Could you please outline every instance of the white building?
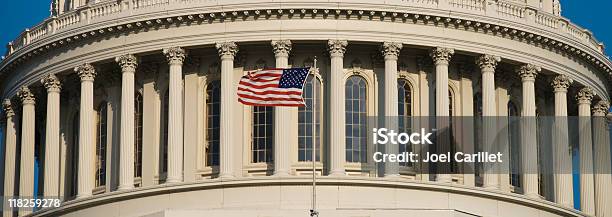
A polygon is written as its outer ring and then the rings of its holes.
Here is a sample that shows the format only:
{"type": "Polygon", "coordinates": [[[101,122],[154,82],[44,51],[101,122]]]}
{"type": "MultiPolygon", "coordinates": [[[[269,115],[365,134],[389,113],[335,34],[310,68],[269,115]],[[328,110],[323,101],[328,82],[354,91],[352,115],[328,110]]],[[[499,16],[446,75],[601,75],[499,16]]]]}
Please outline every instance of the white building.
{"type": "MultiPolygon", "coordinates": [[[[311,207],[312,109],[306,108],[272,108],[244,106],[237,101],[237,82],[246,71],[263,68],[312,66],[317,56],[319,72],[307,80],[306,99],[312,104],[314,88],[322,97],[316,97],[319,147],[317,205],[320,216],[586,216],[611,217],[610,139],[604,117],[609,109],[612,63],[591,33],[560,16],[560,4],[554,0],[402,0],[368,1],[363,0],[313,1],[285,0],[117,0],[111,1],[53,0],[51,17],[27,30],[7,46],[8,52],[0,64],[0,94],[4,100],[2,128],[5,132],[4,197],[34,195],[34,164],[41,163],[39,195],[63,198],[62,207],[33,211],[21,210],[18,215],[45,216],[307,216],[311,207]],[[572,168],[570,146],[578,147],[581,157],[580,210],[574,210],[572,174],[558,174],[547,180],[535,174],[438,174],[417,164],[374,174],[365,133],[364,116],[391,116],[597,116],[580,135],[580,144],[570,144],[566,136],[555,137],[562,148],[554,150],[554,170],[572,168]]],[[[511,163],[525,170],[538,170],[541,160],[534,134],[525,134],[518,159],[511,163]]],[[[474,149],[473,143],[456,136],[457,149],[474,149]]],[[[455,127],[455,135],[469,134],[470,129],[455,127]]],[[[4,217],[16,214],[5,210],[4,217]]]]}

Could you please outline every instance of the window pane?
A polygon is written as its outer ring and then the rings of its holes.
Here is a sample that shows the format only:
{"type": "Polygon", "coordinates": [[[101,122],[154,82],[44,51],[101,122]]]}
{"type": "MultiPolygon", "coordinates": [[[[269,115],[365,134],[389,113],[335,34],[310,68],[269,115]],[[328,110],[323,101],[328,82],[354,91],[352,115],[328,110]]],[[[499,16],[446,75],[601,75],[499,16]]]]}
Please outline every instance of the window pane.
{"type": "Polygon", "coordinates": [[[346,162],[360,162],[364,163],[367,162],[366,151],[367,153],[366,144],[366,134],[365,136],[366,126],[365,120],[366,114],[366,82],[361,76],[352,76],[347,79],[345,90],[353,92],[347,92],[345,96],[345,104],[348,109],[346,110],[347,116],[345,129],[346,133],[346,143],[347,153],[346,162]]]}
{"type": "Polygon", "coordinates": [[[254,152],[253,160],[254,163],[265,162],[272,162],[273,152],[273,107],[266,107],[254,106],[253,109],[253,123],[252,136],[253,134],[252,142],[253,140],[252,148],[254,152]]]}
{"type": "MultiPolygon", "coordinates": [[[[303,146],[298,148],[299,161],[312,161],[313,141],[316,143],[316,147],[320,147],[320,138],[321,133],[320,128],[321,103],[321,81],[311,75],[309,75],[306,80],[304,88],[303,96],[305,100],[306,106],[298,108],[299,113],[298,117],[299,131],[298,139],[303,146]],[[314,106],[313,103],[316,104],[316,113],[313,115],[313,110],[314,106]],[[315,139],[313,139],[313,130],[317,130],[315,139]],[[313,116],[315,123],[313,124],[313,116]]],[[[316,160],[320,161],[321,148],[316,150],[316,160]]]]}
{"type": "Polygon", "coordinates": [[[209,83],[206,89],[206,93],[205,100],[206,98],[207,117],[206,115],[208,126],[207,124],[206,151],[206,166],[218,166],[219,162],[220,138],[219,139],[220,131],[220,81],[216,80],[209,83]]]}

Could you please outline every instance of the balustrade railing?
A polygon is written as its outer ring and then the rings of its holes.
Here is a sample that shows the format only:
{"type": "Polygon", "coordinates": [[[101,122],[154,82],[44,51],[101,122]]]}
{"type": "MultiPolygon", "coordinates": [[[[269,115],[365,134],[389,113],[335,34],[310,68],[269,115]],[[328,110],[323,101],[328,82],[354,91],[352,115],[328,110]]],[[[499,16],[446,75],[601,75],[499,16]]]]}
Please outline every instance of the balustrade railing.
{"type": "MultiPolygon", "coordinates": [[[[600,44],[583,29],[571,23],[567,25],[558,25],[562,21],[566,22],[564,18],[549,13],[538,11],[532,11],[536,14],[534,18],[530,18],[531,14],[528,17],[527,10],[533,10],[532,8],[528,8],[524,0],[499,0],[495,1],[487,0],[394,0],[395,4],[401,5],[463,12],[496,17],[496,18],[516,21],[559,32],[564,32],[569,36],[586,44],[597,50],[601,50],[600,44]]],[[[68,11],[56,17],[50,18],[27,31],[25,31],[16,38],[12,43],[12,49],[7,49],[7,56],[29,44],[56,33],[65,31],[79,25],[93,23],[116,14],[126,13],[126,16],[142,13],[147,13],[153,10],[166,10],[168,5],[179,4],[187,6],[193,3],[201,3],[201,5],[216,5],[218,0],[126,0],[114,1],[103,1],[95,4],[84,6],[75,10],[68,11]]]]}

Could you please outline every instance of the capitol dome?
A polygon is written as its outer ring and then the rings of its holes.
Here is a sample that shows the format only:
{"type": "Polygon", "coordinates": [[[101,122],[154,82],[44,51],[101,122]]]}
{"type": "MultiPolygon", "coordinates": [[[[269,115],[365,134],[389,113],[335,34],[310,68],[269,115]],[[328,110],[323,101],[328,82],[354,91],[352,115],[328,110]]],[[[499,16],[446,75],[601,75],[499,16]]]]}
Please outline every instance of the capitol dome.
{"type": "MultiPolygon", "coordinates": [[[[27,29],[7,45],[7,52],[0,63],[1,129],[5,132],[4,197],[60,198],[62,206],[33,209],[4,209],[4,216],[170,217],[211,216],[270,217],[308,216],[312,205],[313,159],[317,176],[316,209],[321,217],[454,216],[585,216],[612,217],[612,184],[610,176],[610,140],[606,121],[612,85],[612,63],[604,53],[604,47],[591,32],[561,16],[560,0],[222,0],[53,0],[50,17],[27,29]],[[521,134],[521,143],[506,135],[508,161],[497,174],[480,169],[469,171],[462,166],[449,172],[416,163],[390,164],[381,168],[372,161],[371,131],[364,120],[377,116],[414,117],[514,117],[579,117],[584,130],[568,137],[568,125],[552,138],[557,146],[547,151],[536,144],[536,132],[521,134]],[[237,98],[238,81],[250,70],[313,66],[304,88],[305,107],[263,107],[242,105],[237,98]],[[572,171],[572,154],[580,156],[580,177],[576,179],[569,173],[552,173],[547,170],[572,171]]],[[[474,152],[481,148],[474,144],[475,129],[452,122],[452,151],[474,152]]]]}

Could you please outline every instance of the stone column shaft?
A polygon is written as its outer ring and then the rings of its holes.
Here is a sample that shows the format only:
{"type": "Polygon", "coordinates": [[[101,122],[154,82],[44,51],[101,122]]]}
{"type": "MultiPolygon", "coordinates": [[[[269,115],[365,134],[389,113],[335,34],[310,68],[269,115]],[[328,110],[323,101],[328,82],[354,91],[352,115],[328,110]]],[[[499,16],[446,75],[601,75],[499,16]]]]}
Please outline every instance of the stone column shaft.
{"type": "Polygon", "coordinates": [[[87,63],[75,68],[81,79],[80,107],[79,114],[79,119],[80,127],[79,131],[78,176],[78,189],[77,198],[83,198],[91,196],[94,185],[94,169],[95,159],[92,157],[95,152],[95,131],[93,96],[93,84],[96,73],[94,67],[87,63]]]}
{"type": "MultiPolygon", "coordinates": [[[[398,73],[397,62],[403,45],[400,43],[388,42],[384,42],[381,48],[382,54],[384,57],[385,64],[384,85],[384,108],[385,124],[384,126],[397,132],[399,131],[398,108],[397,104],[398,102],[398,73]]],[[[385,162],[385,177],[399,177],[399,162],[385,162]]],[[[392,144],[386,144],[386,152],[389,154],[399,154],[399,146],[392,144]]]]}
{"type": "Polygon", "coordinates": [[[591,114],[591,103],[594,96],[593,89],[586,87],[579,91],[577,97],[578,105],[579,127],[579,136],[580,182],[580,189],[581,211],[588,215],[595,215],[595,195],[593,169],[593,142],[592,137],[591,114]]]}
{"type": "MultiPolygon", "coordinates": [[[[297,109],[293,107],[275,107],[274,116],[274,175],[279,176],[285,176],[290,174],[290,158],[291,136],[295,134],[291,130],[297,129],[297,122],[295,123],[291,122],[293,113],[297,113],[297,109]]],[[[291,41],[287,40],[279,40],[271,42],[275,56],[277,68],[284,68],[288,67],[288,59],[291,48],[291,41]]]]}
{"type": "MultiPolygon", "coordinates": [[[[436,137],[436,144],[438,146],[437,153],[445,153],[450,150],[450,139],[451,129],[449,125],[450,123],[449,104],[450,106],[449,97],[449,79],[448,77],[449,73],[448,68],[451,57],[454,53],[454,49],[444,48],[437,48],[432,50],[430,54],[435,64],[435,83],[436,91],[435,89],[436,109],[436,129],[438,130],[438,134],[436,137]]],[[[437,181],[444,183],[452,183],[452,176],[450,173],[450,163],[443,163],[437,169],[437,181]]]]}
{"type": "Polygon", "coordinates": [[[44,197],[59,197],[60,181],[60,112],[60,82],[55,75],[50,74],[41,81],[47,90],[47,103],[45,147],[44,180],[44,197]]]}
{"type": "MultiPolygon", "coordinates": [[[[497,56],[489,55],[482,55],[477,59],[476,64],[480,66],[482,77],[482,92],[483,132],[483,147],[486,152],[492,153],[496,153],[501,150],[497,147],[496,148],[495,139],[497,125],[495,120],[497,115],[496,108],[495,85],[495,80],[494,75],[496,66],[501,59],[497,56]]],[[[491,189],[500,189],[499,180],[499,168],[498,164],[492,163],[484,163],[484,180],[483,187],[491,189]]]]}
{"type": "Polygon", "coordinates": [[[167,57],[169,66],[169,85],[168,128],[168,167],[166,183],[177,183],[183,181],[182,169],[183,161],[183,95],[183,78],[182,67],[186,54],[185,50],[179,47],[171,47],[173,48],[164,49],[163,52],[167,57]]]}
{"type": "Polygon", "coordinates": [[[538,176],[539,176],[537,148],[536,125],[535,83],[535,79],[538,73],[541,69],[531,64],[527,64],[518,69],[518,73],[522,80],[522,98],[521,137],[521,155],[523,179],[523,191],[526,196],[536,199],[540,198],[539,193],[538,176]]]}
{"type": "Polygon", "coordinates": [[[134,119],[135,107],[134,103],[135,97],[135,72],[137,65],[137,61],[136,57],[130,54],[116,57],[116,62],[121,66],[122,70],[121,110],[120,123],[121,124],[120,139],[120,158],[119,163],[120,167],[119,184],[118,190],[128,190],[134,188],[134,160],[135,134],[134,119]]]}
{"type": "Polygon", "coordinates": [[[343,60],[348,42],[343,40],[328,40],[328,49],[330,53],[331,64],[330,79],[330,129],[332,137],[331,136],[330,171],[330,176],[342,176],[346,175],[345,166],[346,159],[345,124],[345,97],[343,60]]]}
{"type": "MultiPolygon", "coordinates": [[[[34,96],[28,88],[24,86],[20,90],[18,94],[22,102],[21,142],[20,175],[19,196],[25,198],[31,198],[34,194],[34,172],[35,150],[35,101],[34,96]]],[[[19,216],[26,215],[32,212],[28,209],[19,209],[19,216]]]]}
{"type": "Polygon", "coordinates": [[[610,107],[609,102],[602,100],[595,104],[593,111],[593,132],[594,159],[595,207],[595,215],[603,217],[612,216],[612,197],[611,192],[612,188],[610,149],[609,132],[606,116],[610,107]]]}
{"type": "Polygon", "coordinates": [[[216,47],[221,60],[221,97],[220,108],[221,112],[220,117],[220,178],[230,178],[235,177],[234,164],[233,165],[234,155],[234,146],[238,144],[232,132],[232,130],[237,127],[232,114],[233,109],[237,101],[237,85],[234,81],[234,58],[238,50],[238,46],[233,42],[226,42],[222,43],[217,43],[216,47]]]}
{"type": "MultiPolygon", "coordinates": [[[[17,119],[10,100],[6,98],[3,103],[3,107],[6,118],[5,151],[4,190],[4,197],[6,198],[15,196],[14,192],[15,184],[15,174],[16,160],[17,124],[17,119]]],[[[14,212],[10,211],[4,211],[3,214],[4,217],[12,217],[14,212]]]]}
{"type": "Polygon", "coordinates": [[[567,91],[573,81],[564,75],[560,75],[555,77],[552,83],[554,89],[555,105],[555,118],[553,132],[553,144],[555,173],[555,201],[562,206],[569,208],[573,208],[573,179],[572,177],[571,150],[569,146],[569,141],[567,111],[567,91]]]}

